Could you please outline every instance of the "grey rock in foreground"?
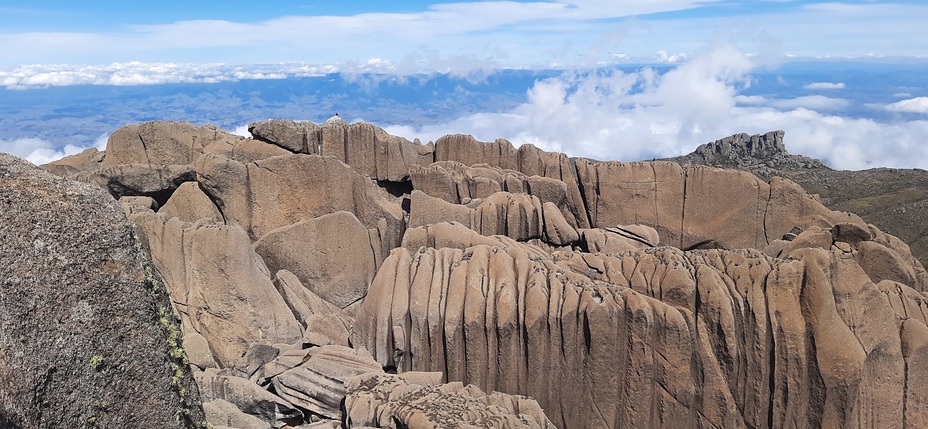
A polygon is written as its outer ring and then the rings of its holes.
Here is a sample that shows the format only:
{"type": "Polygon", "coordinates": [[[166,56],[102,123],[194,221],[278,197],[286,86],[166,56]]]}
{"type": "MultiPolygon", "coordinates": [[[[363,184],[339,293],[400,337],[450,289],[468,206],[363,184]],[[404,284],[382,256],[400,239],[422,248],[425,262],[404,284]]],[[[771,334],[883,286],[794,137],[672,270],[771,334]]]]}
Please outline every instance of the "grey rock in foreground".
{"type": "Polygon", "coordinates": [[[0,428],[120,427],[177,428],[200,426],[204,419],[196,388],[184,363],[178,328],[170,310],[164,289],[137,245],[131,228],[117,203],[101,189],[53,176],[16,157],[0,153],[0,428]]]}

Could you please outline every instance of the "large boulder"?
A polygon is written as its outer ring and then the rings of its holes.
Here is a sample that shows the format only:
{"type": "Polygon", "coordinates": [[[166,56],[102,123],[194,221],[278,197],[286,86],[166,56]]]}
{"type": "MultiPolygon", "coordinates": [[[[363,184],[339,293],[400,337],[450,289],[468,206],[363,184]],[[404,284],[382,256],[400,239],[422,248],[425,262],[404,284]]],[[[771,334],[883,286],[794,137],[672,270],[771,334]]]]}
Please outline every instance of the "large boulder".
{"type": "Polygon", "coordinates": [[[242,140],[242,137],[226,133],[214,126],[196,126],[188,122],[153,121],[123,127],[115,131],[108,139],[105,156],[101,163],[104,167],[127,164],[160,165],[173,165],[192,164],[203,153],[205,148],[218,141],[226,141],[233,143],[242,140]]]}
{"type": "Polygon", "coordinates": [[[252,248],[247,234],[239,227],[212,223],[204,220],[198,223],[188,223],[175,218],[168,219],[151,211],[131,216],[151,254],[158,271],[164,278],[176,310],[180,315],[184,334],[197,332],[205,338],[214,357],[221,367],[228,368],[238,363],[253,343],[293,343],[302,339],[302,331],[291,310],[273,285],[268,269],[252,248]]]}
{"type": "Polygon", "coordinates": [[[305,220],[340,211],[352,212],[365,228],[377,230],[374,249],[378,256],[399,245],[405,225],[403,212],[400,206],[384,197],[377,185],[357,173],[336,158],[314,155],[292,154],[244,163],[219,155],[205,155],[197,161],[198,182],[217,205],[228,223],[238,225],[245,229],[254,241],[273,230],[305,220]]]}
{"type": "Polygon", "coordinates": [[[140,427],[183,428],[205,423],[192,378],[184,362],[178,329],[163,285],[140,249],[119,205],[101,189],[56,177],[10,155],[0,154],[0,427],[21,428],[80,427],[140,427]]]}
{"type": "Polygon", "coordinates": [[[279,228],[267,233],[254,244],[255,251],[261,255],[271,272],[286,270],[296,275],[304,287],[340,308],[345,308],[363,298],[372,279],[378,262],[371,239],[371,234],[351,212],[340,211],[279,228]]]}
{"type": "Polygon", "coordinates": [[[334,117],[320,125],[309,122],[298,122],[282,120],[272,120],[249,124],[249,130],[255,139],[274,144],[294,153],[315,154],[334,157],[349,165],[360,174],[383,181],[406,181],[410,167],[414,165],[427,165],[433,162],[433,144],[423,145],[386,133],[383,129],[368,123],[348,123],[337,117],[334,117]]]}

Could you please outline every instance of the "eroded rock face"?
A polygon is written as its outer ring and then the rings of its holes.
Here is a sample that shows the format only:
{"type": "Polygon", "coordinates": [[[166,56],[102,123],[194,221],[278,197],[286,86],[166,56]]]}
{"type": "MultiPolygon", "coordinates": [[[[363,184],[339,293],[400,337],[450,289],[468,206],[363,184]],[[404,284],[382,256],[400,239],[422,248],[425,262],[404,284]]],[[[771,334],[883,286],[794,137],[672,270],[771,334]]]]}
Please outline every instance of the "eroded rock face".
{"type": "Polygon", "coordinates": [[[100,189],[53,176],[19,159],[0,152],[0,426],[15,428],[79,427],[150,427],[181,428],[203,423],[203,416],[189,372],[181,361],[176,327],[163,286],[141,251],[118,204],[100,189]]]}
{"type": "Polygon", "coordinates": [[[483,389],[534,396],[555,425],[567,427],[681,427],[692,425],[724,427],[851,426],[862,413],[889,422],[899,422],[912,411],[901,405],[903,396],[910,398],[922,387],[906,392],[906,355],[899,329],[904,322],[925,325],[924,312],[912,320],[892,307],[891,300],[916,309],[928,304],[920,294],[882,289],[850,258],[821,249],[799,249],[792,260],[771,259],[757,251],[682,251],[662,247],[618,257],[560,251],[545,259],[530,257],[518,245],[505,248],[476,246],[464,251],[450,249],[394,250],[375,280],[354,325],[353,343],[368,346],[381,364],[404,370],[442,371],[449,380],[475,384],[483,389]]]}
{"type": "Polygon", "coordinates": [[[260,254],[271,271],[287,270],[297,276],[302,285],[323,299],[342,309],[364,298],[378,263],[371,239],[371,234],[351,212],[340,211],[303,221],[271,231],[255,242],[255,251],[260,254]]]}

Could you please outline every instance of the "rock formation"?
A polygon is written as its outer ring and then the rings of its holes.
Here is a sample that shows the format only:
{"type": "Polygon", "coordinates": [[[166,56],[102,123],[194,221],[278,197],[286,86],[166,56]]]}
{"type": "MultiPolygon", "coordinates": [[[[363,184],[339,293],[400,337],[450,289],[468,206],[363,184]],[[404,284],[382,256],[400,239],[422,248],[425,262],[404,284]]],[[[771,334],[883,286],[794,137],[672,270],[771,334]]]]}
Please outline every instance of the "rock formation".
{"type": "MultiPolygon", "coordinates": [[[[850,213],[831,211],[793,182],[778,177],[760,178],[747,172],[668,162],[600,162],[498,141],[486,143],[455,134],[425,145],[393,136],[370,124],[349,124],[335,118],[323,124],[271,120],[249,126],[254,139],[240,139],[212,128],[160,122],[131,126],[114,134],[106,153],[83,153],[45,167],[55,173],[102,186],[118,199],[165,283],[181,325],[183,339],[212,424],[248,427],[620,427],[924,427],[928,422],[928,389],[928,274],[904,242],[850,213]]],[[[779,159],[766,169],[796,160],[783,148],[781,132],[761,136],[736,135],[700,148],[701,159],[727,162],[749,156],[779,159]]]]}
{"type": "Polygon", "coordinates": [[[205,422],[195,384],[187,368],[180,335],[164,286],[136,241],[119,205],[101,189],[56,177],[12,156],[0,153],[0,428],[102,427],[148,427],[171,428],[195,427],[205,422]]]}
{"type": "Polygon", "coordinates": [[[925,185],[928,181],[928,174],[925,170],[880,168],[858,171],[843,171],[830,169],[817,160],[800,155],[789,154],[784,144],[784,132],[778,131],[760,135],[738,134],[699,146],[693,153],[667,160],[686,165],[704,165],[738,169],[750,172],[765,180],[778,175],[800,184],[808,193],[817,195],[823,204],[834,210],[852,211],[864,220],[877,226],[882,230],[903,239],[911,248],[911,253],[923,263],[928,262],[928,223],[921,221],[928,217],[928,200],[925,193],[925,185]]]}

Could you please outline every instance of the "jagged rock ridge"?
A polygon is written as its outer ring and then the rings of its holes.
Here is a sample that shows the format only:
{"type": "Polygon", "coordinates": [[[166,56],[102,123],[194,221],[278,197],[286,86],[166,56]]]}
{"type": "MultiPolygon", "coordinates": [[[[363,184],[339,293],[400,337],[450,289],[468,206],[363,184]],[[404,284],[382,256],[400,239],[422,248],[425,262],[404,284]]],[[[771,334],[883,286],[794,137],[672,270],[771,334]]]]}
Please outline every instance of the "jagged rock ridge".
{"type": "MultiPolygon", "coordinates": [[[[490,427],[757,427],[854,426],[922,427],[928,419],[928,396],[920,390],[928,341],[925,315],[928,275],[903,242],[851,214],[831,211],[790,181],[778,178],[763,180],[745,172],[664,162],[599,162],[546,152],[529,145],[517,149],[504,139],[484,144],[464,135],[450,135],[426,145],[389,135],[375,126],[332,119],[321,125],[276,120],[251,125],[254,140],[199,129],[196,145],[176,133],[190,126],[158,122],[137,127],[161,131],[165,137],[145,134],[144,142],[185,143],[183,157],[152,165],[160,150],[136,143],[138,132],[115,133],[108,145],[121,148],[118,163],[91,151],[48,168],[105,187],[122,203],[164,277],[183,328],[185,343],[215,425],[247,421],[275,427],[324,420],[349,427],[402,425],[438,427],[449,422],[490,427]],[[146,171],[160,174],[157,188],[146,171]]],[[[763,156],[782,152],[782,135],[761,139],[731,139],[763,156]]]]}
{"type": "Polygon", "coordinates": [[[824,165],[818,160],[799,155],[789,155],[783,142],[783,131],[777,131],[759,135],[738,134],[699,146],[693,153],[683,156],[667,159],[685,165],[706,165],[748,171],[766,180],[778,175],[797,183],[810,193],[818,196],[823,204],[834,210],[854,212],[883,230],[904,240],[911,248],[913,255],[923,263],[928,261],[928,224],[921,220],[928,217],[928,189],[924,188],[928,180],[928,174],[925,170],[880,168],[858,171],[834,170],[824,165]]]}

